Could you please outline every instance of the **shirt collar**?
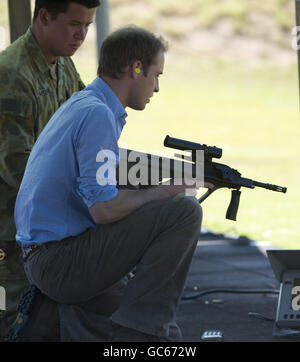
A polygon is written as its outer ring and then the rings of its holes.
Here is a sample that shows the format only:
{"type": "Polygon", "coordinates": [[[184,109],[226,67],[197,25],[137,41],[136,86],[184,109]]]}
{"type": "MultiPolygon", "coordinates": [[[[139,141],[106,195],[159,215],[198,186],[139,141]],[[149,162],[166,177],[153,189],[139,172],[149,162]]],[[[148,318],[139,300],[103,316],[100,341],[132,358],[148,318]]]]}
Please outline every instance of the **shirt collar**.
{"type": "MultiPolygon", "coordinates": [[[[24,38],[27,44],[27,48],[34,62],[38,68],[40,72],[45,73],[45,72],[49,72],[49,65],[37,41],[31,29],[31,27],[29,27],[24,36],[24,38]]],[[[59,57],[57,61],[57,65],[60,66],[64,66],[64,61],[63,57],[59,57]]]]}
{"type": "Polygon", "coordinates": [[[96,89],[96,93],[104,97],[106,103],[113,113],[116,119],[121,119],[125,122],[125,118],[127,117],[127,113],[125,109],[117,96],[110,86],[101,78],[97,77],[92,83],[91,85],[96,89]]]}

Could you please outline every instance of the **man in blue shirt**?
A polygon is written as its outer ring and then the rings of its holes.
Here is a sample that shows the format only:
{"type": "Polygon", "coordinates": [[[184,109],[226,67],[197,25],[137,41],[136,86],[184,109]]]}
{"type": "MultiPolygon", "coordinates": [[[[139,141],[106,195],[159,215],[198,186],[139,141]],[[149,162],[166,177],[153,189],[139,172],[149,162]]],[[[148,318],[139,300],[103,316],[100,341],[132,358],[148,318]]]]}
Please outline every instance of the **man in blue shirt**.
{"type": "Polygon", "coordinates": [[[185,196],[186,185],[163,184],[145,189],[118,189],[113,176],[106,185],[99,177],[99,170],[108,162],[103,155],[113,154],[119,159],[118,139],[126,122],[126,107],[142,111],[154,93],[159,91],[159,76],[163,73],[166,48],[164,41],[146,30],[135,27],[128,27],[112,33],[104,42],[102,46],[97,78],[82,91],[76,93],[58,109],[40,135],[30,155],[15,206],[16,238],[23,250],[25,270],[28,279],[45,295],[58,303],[65,319],[71,309],[73,314],[85,321],[86,331],[78,332],[71,331],[71,340],[97,340],[97,331],[88,331],[89,306],[135,268],[135,275],[129,281],[121,298],[111,312],[111,341],[179,341],[181,337],[180,330],[175,321],[177,307],[200,231],[202,216],[202,210],[195,198],[185,196]]]}

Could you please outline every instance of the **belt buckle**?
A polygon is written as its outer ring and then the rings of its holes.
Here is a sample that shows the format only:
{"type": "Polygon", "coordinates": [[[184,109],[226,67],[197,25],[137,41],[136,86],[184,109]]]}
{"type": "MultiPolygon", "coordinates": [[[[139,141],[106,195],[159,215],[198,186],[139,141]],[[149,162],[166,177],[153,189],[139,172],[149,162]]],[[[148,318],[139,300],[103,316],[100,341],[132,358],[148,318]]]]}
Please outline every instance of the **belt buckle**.
{"type": "Polygon", "coordinates": [[[6,252],[2,249],[0,249],[0,261],[3,261],[6,257],[6,252]]]}

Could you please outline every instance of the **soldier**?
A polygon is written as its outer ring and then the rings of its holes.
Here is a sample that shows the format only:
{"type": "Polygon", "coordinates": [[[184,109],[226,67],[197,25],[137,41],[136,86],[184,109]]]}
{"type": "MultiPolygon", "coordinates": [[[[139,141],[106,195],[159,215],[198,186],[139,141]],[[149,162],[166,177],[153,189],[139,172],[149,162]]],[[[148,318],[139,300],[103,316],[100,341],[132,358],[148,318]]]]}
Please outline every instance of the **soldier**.
{"type": "Polygon", "coordinates": [[[28,284],[20,257],[20,251],[15,241],[14,206],[19,186],[22,179],[28,157],[35,141],[54,112],[75,92],[85,88],[70,57],[74,54],[83,42],[87,34],[88,28],[92,22],[96,9],[100,4],[100,0],[36,0],[32,26],[18,39],[0,54],[0,195],[1,199],[0,208],[0,286],[4,288],[6,293],[6,311],[0,311],[0,342],[8,326],[16,318],[16,307],[21,293],[28,284]]]}

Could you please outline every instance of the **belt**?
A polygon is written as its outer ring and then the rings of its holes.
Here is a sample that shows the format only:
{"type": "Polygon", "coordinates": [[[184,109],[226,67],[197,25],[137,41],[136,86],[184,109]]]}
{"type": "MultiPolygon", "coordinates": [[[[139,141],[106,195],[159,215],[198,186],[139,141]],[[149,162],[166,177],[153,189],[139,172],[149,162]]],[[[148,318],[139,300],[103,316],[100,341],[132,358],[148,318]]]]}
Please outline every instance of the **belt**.
{"type": "Polygon", "coordinates": [[[42,245],[35,244],[24,248],[23,249],[22,257],[24,262],[28,260],[28,258],[32,256],[38,252],[40,250],[41,246],[42,245]]]}

